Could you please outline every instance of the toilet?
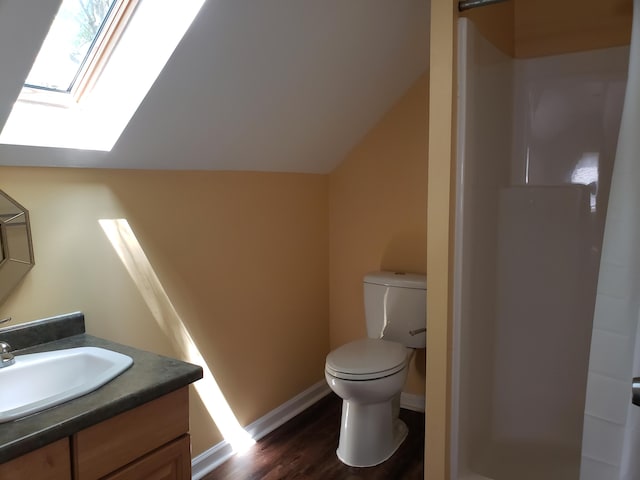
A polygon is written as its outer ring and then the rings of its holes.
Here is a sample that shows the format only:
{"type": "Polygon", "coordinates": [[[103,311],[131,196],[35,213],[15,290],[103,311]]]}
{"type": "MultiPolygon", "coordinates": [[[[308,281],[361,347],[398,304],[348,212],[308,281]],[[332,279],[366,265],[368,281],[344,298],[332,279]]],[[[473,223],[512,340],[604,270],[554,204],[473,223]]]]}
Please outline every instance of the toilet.
{"type": "Polygon", "coordinates": [[[364,276],[364,303],[368,338],[354,341],[341,346],[327,355],[325,367],[325,377],[331,389],[343,399],[341,425],[337,456],[344,464],[355,467],[368,467],[380,464],[392,456],[407,436],[407,427],[398,417],[401,391],[406,379],[409,362],[415,348],[426,348],[426,276],[399,272],[373,272],[364,276]]]}

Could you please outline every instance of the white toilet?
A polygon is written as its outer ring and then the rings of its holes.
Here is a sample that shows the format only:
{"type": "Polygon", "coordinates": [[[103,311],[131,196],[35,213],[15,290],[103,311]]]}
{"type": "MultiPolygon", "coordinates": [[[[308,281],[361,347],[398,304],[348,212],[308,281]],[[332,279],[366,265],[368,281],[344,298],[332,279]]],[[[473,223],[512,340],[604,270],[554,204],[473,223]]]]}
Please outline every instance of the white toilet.
{"type": "Polygon", "coordinates": [[[391,457],[406,437],[408,427],[398,418],[400,393],[406,380],[408,365],[414,348],[426,348],[426,277],[422,275],[397,272],[373,272],[364,276],[364,299],[368,338],[346,344],[329,353],[325,365],[325,377],[332,390],[343,399],[341,426],[337,456],[345,464],[356,467],[367,467],[379,464],[391,457]]]}

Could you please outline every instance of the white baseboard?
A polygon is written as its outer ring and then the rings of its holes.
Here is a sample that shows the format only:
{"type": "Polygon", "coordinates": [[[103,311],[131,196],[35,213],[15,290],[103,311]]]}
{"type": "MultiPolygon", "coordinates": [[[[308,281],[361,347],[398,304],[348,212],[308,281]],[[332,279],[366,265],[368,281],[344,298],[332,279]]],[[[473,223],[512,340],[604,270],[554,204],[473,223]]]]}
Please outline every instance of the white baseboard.
{"type": "Polygon", "coordinates": [[[234,452],[230,443],[226,441],[222,441],[199,455],[192,459],[192,480],[199,480],[212,471],[217,467],[233,456],[234,452]]]}
{"type": "Polygon", "coordinates": [[[402,408],[418,412],[425,412],[425,396],[421,395],[411,394],[403,392],[401,394],[400,404],[401,408],[402,408]]]}
{"type": "MultiPolygon", "coordinates": [[[[325,380],[323,379],[249,425],[245,429],[250,436],[256,441],[260,439],[309,407],[331,392],[325,380]]],[[[192,459],[192,480],[199,480],[235,454],[229,442],[223,441],[192,459]]]]}
{"type": "MultiPolygon", "coordinates": [[[[323,379],[249,425],[245,429],[252,438],[257,441],[309,407],[331,392],[325,380],[323,379]]],[[[223,441],[197,456],[192,461],[192,480],[199,480],[233,456],[234,452],[229,442],[223,441]]],[[[406,409],[419,412],[425,412],[425,396],[410,394],[402,392],[400,406],[406,409]]]]}

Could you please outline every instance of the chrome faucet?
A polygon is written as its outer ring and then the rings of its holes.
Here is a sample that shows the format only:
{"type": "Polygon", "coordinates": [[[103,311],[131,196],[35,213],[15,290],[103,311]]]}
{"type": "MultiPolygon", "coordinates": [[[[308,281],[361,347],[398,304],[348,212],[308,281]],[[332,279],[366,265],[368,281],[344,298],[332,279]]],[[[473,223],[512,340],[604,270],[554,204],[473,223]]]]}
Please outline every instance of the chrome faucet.
{"type": "Polygon", "coordinates": [[[14,356],[12,352],[12,348],[7,342],[0,341],[0,369],[14,364],[15,360],[14,356]]]}
{"type": "MultiPolygon", "coordinates": [[[[12,347],[7,343],[3,341],[0,341],[0,369],[14,364],[15,360],[14,356],[12,352],[12,347]]],[[[1,320],[0,319],[0,324],[6,323],[10,321],[11,317],[1,320]]]]}

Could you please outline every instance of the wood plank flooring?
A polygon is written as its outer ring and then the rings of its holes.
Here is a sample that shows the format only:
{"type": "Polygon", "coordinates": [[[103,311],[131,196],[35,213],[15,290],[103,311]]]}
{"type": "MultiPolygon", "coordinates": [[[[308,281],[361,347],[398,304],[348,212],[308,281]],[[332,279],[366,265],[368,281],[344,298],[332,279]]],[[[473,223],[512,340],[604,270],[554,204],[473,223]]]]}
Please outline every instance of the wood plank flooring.
{"type": "Polygon", "coordinates": [[[400,416],[409,428],[408,437],[393,457],[379,466],[366,468],[355,468],[346,466],[339,461],[335,453],[338,443],[342,400],[331,392],[328,396],[263,438],[248,452],[241,456],[235,456],[203,478],[203,480],[335,480],[423,480],[424,430],[424,414],[401,409],[400,416]]]}

